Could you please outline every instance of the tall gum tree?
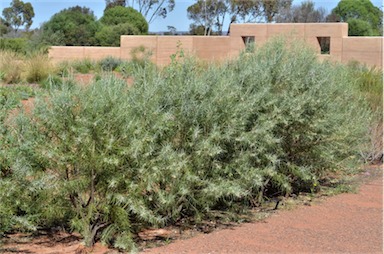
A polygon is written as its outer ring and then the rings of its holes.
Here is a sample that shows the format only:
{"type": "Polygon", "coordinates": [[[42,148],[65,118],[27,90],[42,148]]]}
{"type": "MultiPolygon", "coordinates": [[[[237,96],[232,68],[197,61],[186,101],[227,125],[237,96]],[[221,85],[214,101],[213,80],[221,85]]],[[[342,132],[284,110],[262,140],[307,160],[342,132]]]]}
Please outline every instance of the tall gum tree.
{"type": "Polygon", "coordinates": [[[118,6],[129,7],[137,9],[146,19],[149,24],[153,22],[158,17],[166,18],[168,13],[173,11],[175,4],[175,0],[106,0],[106,9],[118,6]]]}
{"type": "Polygon", "coordinates": [[[33,22],[33,19],[35,15],[33,7],[30,2],[24,3],[23,1],[17,0],[12,0],[10,7],[4,8],[2,12],[4,18],[6,23],[10,25],[15,32],[15,34],[16,34],[20,27],[24,26],[27,31],[28,31],[31,26],[33,22]]]}

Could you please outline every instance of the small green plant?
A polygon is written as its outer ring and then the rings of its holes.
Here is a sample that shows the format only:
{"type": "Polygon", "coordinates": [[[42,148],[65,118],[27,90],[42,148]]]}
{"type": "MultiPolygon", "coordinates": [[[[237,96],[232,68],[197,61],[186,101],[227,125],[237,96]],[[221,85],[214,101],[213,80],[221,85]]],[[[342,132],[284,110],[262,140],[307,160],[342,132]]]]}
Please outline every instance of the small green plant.
{"type": "Polygon", "coordinates": [[[71,62],[67,61],[62,61],[55,65],[57,71],[56,72],[57,75],[61,77],[66,77],[72,74],[73,74],[73,67],[71,66],[71,62]]]}
{"type": "Polygon", "coordinates": [[[175,53],[170,56],[171,60],[171,64],[175,64],[177,61],[181,61],[185,56],[184,50],[182,48],[182,44],[179,40],[177,43],[177,51],[175,53]]]}
{"type": "Polygon", "coordinates": [[[122,60],[120,59],[115,58],[110,56],[110,57],[105,58],[99,61],[100,68],[104,71],[113,71],[117,69],[122,63],[122,60]]]}
{"type": "Polygon", "coordinates": [[[36,94],[35,88],[32,87],[28,85],[14,85],[10,86],[6,86],[0,87],[0,97],[3,101],[3,105],[7,104],[8,105],[14,105],[18,104],[21,100],[27,99],[31,97],[34,97],[36,94]],[[11,102],[13,103],[8,103],[11,102]]]}
{"type": "Polygon", "coordinates": [[[85,59],[81,60],[78,60],[71,62],[71,66],[72,66],[74,70],[80,73],[85,74],[89,73],[94,70],[95,70],[96,65],[95,62],[89,59],[85,59]]]}

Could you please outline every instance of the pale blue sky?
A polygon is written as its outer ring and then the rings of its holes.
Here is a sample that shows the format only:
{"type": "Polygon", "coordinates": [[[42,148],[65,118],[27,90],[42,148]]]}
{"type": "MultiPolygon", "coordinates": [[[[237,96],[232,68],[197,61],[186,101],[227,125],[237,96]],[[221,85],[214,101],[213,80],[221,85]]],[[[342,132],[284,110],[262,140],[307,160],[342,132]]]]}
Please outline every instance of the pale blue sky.
{"type": "MultiPolygon", "coordinates": [[[[78,5],[89,7],[99,19],[102,16],[105,5],[105,0],[28,0],[24,0],[24,2],[29,2],[34,6],[35,16],[32,28],[35,28],[39,26],[44,22],[49,20],[52,15],[66,8],[78,5]]],[[[189,24],[193,22],[188,19],[186,9],[189,6],[195,2],[194,0],[176,0],[176,5],[174,11],[168,14],[167,18],[163,19],[159,17],[155,21],[150,24],[149,29],[152,32],[163,31],[167,31],[167,26],[174,26],[179,31],[189,31],[189,24]]],[[[317,7],[324,7],[329,12],[336,6],[339,1],[337,0],[313,0],[313,1],[317,7]]],[[[0,6],[1,10],[10,5],[11,0],[0,0],[0,6]]],[[[382,9],[383,9],[383,0],[371,0],[372,3],[382,9]]],[[[302,2],[302,0],[294,0],[292,4],[298,4],[302,2]]]]}

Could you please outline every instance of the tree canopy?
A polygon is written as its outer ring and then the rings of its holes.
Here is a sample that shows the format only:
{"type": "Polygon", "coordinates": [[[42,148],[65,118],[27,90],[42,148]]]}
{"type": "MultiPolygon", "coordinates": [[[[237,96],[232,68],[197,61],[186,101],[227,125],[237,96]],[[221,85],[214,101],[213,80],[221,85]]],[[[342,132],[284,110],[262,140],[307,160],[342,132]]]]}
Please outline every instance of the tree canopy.
{"type": "Polygon", "coordinates": [[[100,31],[99,30],[96,34],[96,38],[99,46],[115,46],[117,47],[120,46],[120,36],[123,35],[136,35],[140,34],[140,32],[136,27],[129,23],[121,23],[121,24],[110,26],[103,26],[100,31]]]}
{"type": "Polygon", "coordinates": [[[349,35],[356,35],[365,36],[369,35],[374,36],[382,35],[383,33],[382,29],[383,21],[383,13],[378,7],[374,6],[370,0],[341,0],[338,4],[332,11],[331,16],[327,19],[330,21],[338,21],[347,22],[349,25],[349,35]]]}
{"type": "Polygon", "coordinates": [[[312,0],[308,0],[303,2],[299,5],[294,5],[290,8],[286,8],[276,15],[276,22],[281,23],[307,23],[326,22],[326,11],[323,7],[315,8],[315,4],[312,0]]]}
{"type": "Polygon", "coordinates": [[[224,21],[229,17],[230,24],[236,22],[254,22],[259,21],[272,22],[276,20],[276,15],[285,9],[291,7],[292,0],[250,0],[246,1],[240,0],[196,0],[196,2],[187,8],[187,17],[195,22],[190,26],[191,28],[204,27],[204,35],[210,35],[212,30],[215,28],[218,34],[222,34],[224,21]]]}
{"type": "Polygon", "coordinates": [[[128,23],[137,28],[140,34],[147,34],[148,32],[148,24],[143,15],[134,9],[130,7],[115,6],[117,7],[110,8],[105,10],[103,15],[100,20],[101,23],[108,26],[119,25],[119,24],[128,23]]]}
{"type": "Polygon", "coordinates": [[[51,17],[51,19],[42,26],[42,33],[43,41],[51,45],[76,46],[84,46],[95,45],[96,41],[95,38],[95,33],[99,30],[99,25],[96,19],[96,17],[90,9],[85,7],[76,6],[63,10],[51,17]]]}
{"type": "Polygon", "coordinates": [[[4,8],[2,12],[3,15],[5,20],[5,23],[8,24],[14,29],[15,33],[16,33],[21,26],[25,26],[25,29],[28,30],[32,24],[33,22],[32,18],[33,19],[35,15],[34,10],[30,2],[24,3],[23,1],[19,0],[12,0],[10,7],[4,8]]]}
{"type": "Polygon", "coordinates": [[[6,34],[8,33],[10,28],[9,29],[9,25],[1,16],[0,18],[0,36],[4,35],[2,34],[6,34]]]}
{"type": "Polygon", "coordinates": [[[124,0],[106,0],[106,10],[117,6],[126,7],[131,7],[137,9],[146,19],[150,24],[158,17],[166,18],[167,14],[173,10],[175,6],[175,0],[134,0],[130,1],[124,0]]]}

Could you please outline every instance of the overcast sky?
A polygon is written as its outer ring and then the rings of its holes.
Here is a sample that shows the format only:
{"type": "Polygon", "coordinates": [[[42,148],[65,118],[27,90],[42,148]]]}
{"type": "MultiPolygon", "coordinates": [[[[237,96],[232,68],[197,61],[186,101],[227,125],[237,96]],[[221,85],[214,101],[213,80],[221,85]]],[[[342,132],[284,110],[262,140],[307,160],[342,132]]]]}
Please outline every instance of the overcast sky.
{"type": "MultiPolygon", "coordinates": [[[[99,18],[102,16],[105,5],[105,0],[26,0],[22,0],[25,2],[30,2],[34,8],[35,14],[32,27],[33,28],[39,27],[44,22],[49,20],[52,15],[66,8],[78,5],[87,7],[94,11],[94,14],[99,18]]],[[[174,11],[168,14],[167,18],[163,19],[159,17],[149,25],[149,31],[154,32],[163,31],[167,31],[167,26],[174,26],[179,31],[188,31],[192,21],[188,19],[186,9],[196,1],[193,0],[176,0],[176,5],[174,11]]],[[[329,12],[336,6],[339,1],[337,0],[313,0],[317,8],[318,7],[324,7],[329,12]]],[[[0,9],[10,6],[11,0],[0,0],[0,9]]],[[[383,0],[371,0],[372,3],[383,10],[383,0]]],[[[303,0],[294,0],[292,4],[300,4],[303,0]]]]}

